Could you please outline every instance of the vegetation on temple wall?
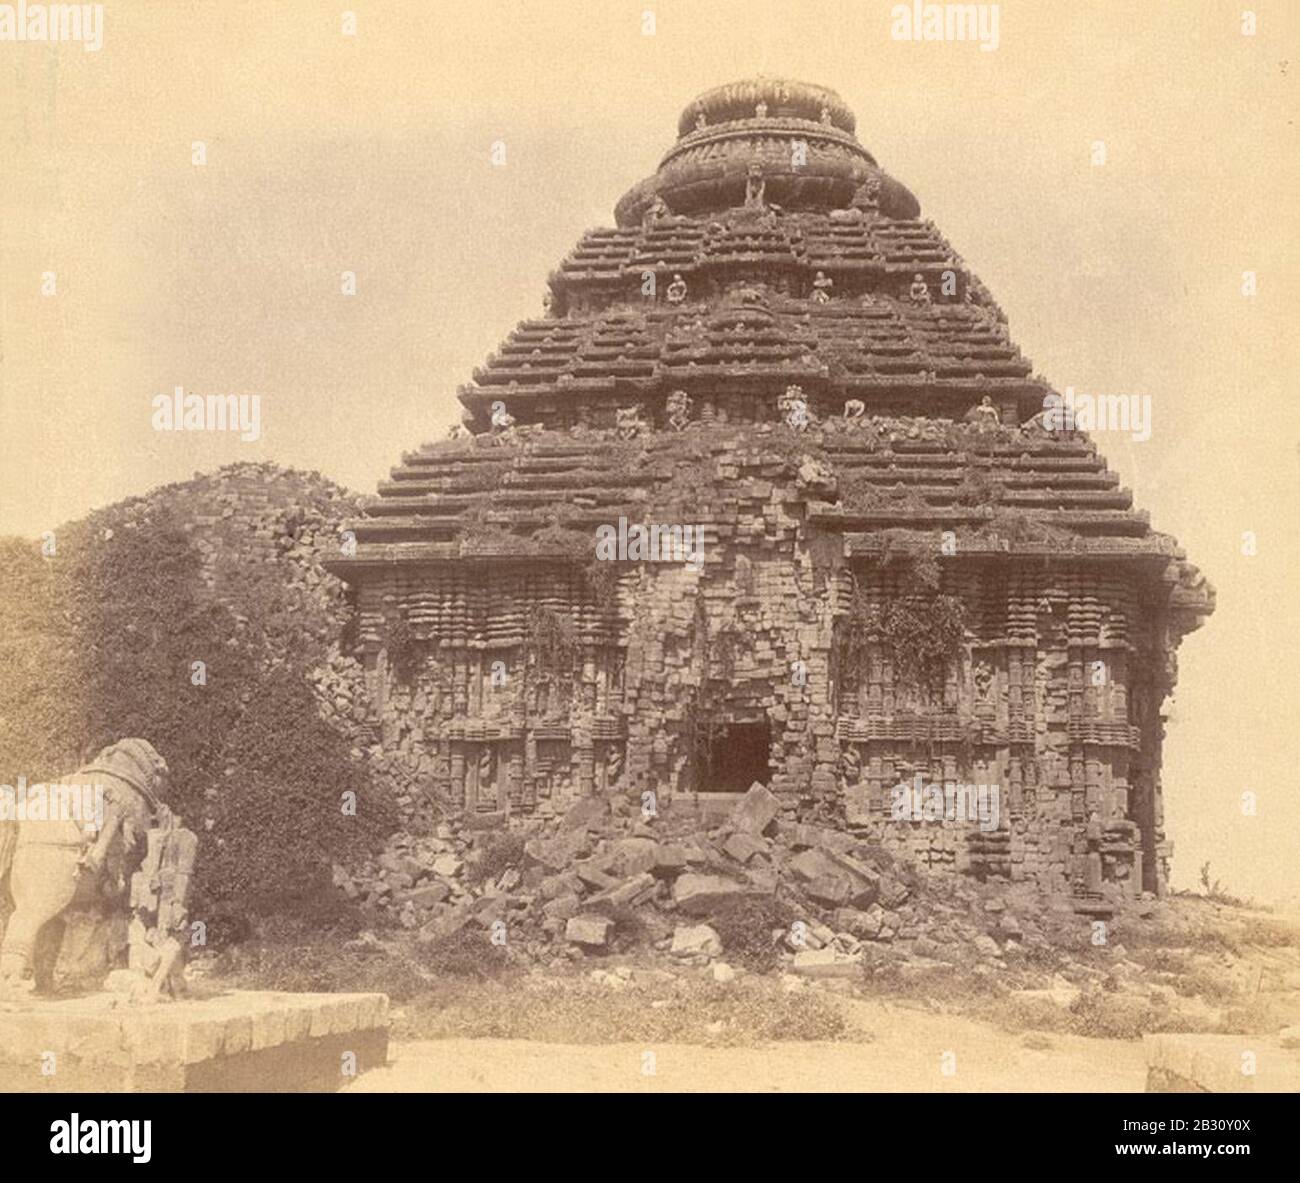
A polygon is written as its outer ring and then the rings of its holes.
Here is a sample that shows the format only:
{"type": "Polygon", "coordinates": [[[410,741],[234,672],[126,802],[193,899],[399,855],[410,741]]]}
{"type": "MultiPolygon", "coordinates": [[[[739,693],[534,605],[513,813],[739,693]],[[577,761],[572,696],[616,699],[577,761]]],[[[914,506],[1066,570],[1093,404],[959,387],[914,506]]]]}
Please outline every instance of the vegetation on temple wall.
{"type": "Polygon", "coordinates": [[[876,602],[855,582],[847,612],[839,623],[839,650],[846,669],[860,679],[866,674],[872,652],[879,646],[892,663],[897,676],[906,685],[929,689],[941,684],[951,666],[960,659],[964,647],[967,609],[959,597],[939,592],[939,569],[934,554],[915,554],[898,583],[898,593],[876,602]]]}
{"type": "Polygon", "coordinates": [[[577,635],[572,618],[544,605],[537,608],[531,615],[525,644],[528,655],[539,671],[544,673],[571,676],[578,653],[577,635]]]}
{"type": "Polygon", "coordinates": [[[954,500],[956,504],[964,506],[982,506],[999,504],[1006,495],[1006,486],[983,469],[968,466],[954,490],[954,500]]]}
{"type": "Polygon", "coordinates": [[[734,624],[711,633],[704,596],[696,595],[693,625],[693,645],[699,681],[690,689],[688,706],[684,715],[684,738],[690,757],[692,774],[697,791],[707,791],[712,779],[713,752],[723,730],[723,693],[720,689],[733,681],[739,640],[734,624]]]}
{"type": "Polygon", "coordinates": [[[387,626],[384,642],[389,667],[399,682],[409,682],[414,679],[428,653],[428,645],[418,637],[404,614],[400,614],[390,620],[387,626]]]}
{"type": "Polygon", "coordinates": [[[1027,542],[1069,544],[1080,536],[1074,531],[1048,523],[1026,512],[995,508],[990,517],[977,528],[976,533],[980,536],[1014,544],[1027,542]]]}

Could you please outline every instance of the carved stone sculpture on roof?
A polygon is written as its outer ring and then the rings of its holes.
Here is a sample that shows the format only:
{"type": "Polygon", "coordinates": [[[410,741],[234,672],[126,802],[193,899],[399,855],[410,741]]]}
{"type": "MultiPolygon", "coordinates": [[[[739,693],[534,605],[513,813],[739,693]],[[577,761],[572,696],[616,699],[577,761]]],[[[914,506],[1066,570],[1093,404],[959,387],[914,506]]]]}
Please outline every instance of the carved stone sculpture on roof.
{"type": "Polygon", "coordinates": [[[689,423],[692,400],[684,390],[678,389],[669,393],[666,400],[667,422],[671,429],[678,432],[683,431],[689,423]]]}
{"type": "Polygon", "coordinates": [[[643,228],[648,229],[665,217],[671,216],[671,209],[660,194],[656,194],[647,208],[643,220],[643,228]]]}
{"type": "Polygon", "coordinates": [[[878,210],[881,185],[879,174],[872,173],[866,179],[855,191],[851,201],[851,207],[866,210],[878,210]]]}
{"type": "Polygon", "coordinates": [[[850,424],[854,424],[864,416],[865,412],[865,403],[859,399],[850,399],[845,402],[843,416],[846,423],[850,424]]]}
{"type": "Polygon", "coordinates": [[[635,406],[616,408],[616,433],[620,439],[629,440],[639,435],[646,426],[640,415],[640,406],[635,406]]]}
{"type": "Polygon", "coordinates": [[[667,290],[667,300],[669,304],[679,305],[685,302],[688,292],[688,288],[680,273],[675,273],[674,277],[667,290]]]}
{"type": "Polygon", "coordinates": [[[1001,417],[997,408],[993,406],[990,395],[983,395],[979,404],[972,408],[969,416],[981,431],[997,427],[1001,422],[1001,417]]]}
{"type": "Polygon", "coordinates": [[[921,273],[915,273],[913,280],[909,288],[908,295],[909,300],[912,305],[918,307],[923,306],[928,307],[932,304],[931,296],[928,286],[921,273]]]}
{"type": "Polygon", "coordinates": [[[783,420],[797,431],[805,431],[814,420],[801,386],[790,384],[778,398],[778,412],[783,420]]]}
{"type": "Polygon", "coordinates": [[[820,304],[830,303],[830,290],[834,288],[834,281],[825,275],[824,271],[818,270],[813,281],[813,291],[811,297],[812,302],[820,304]]]}
{"type": "Polygon", "coordinates": [[[762,164],[754,160],[748,165],[746,186],[745,207],[753,209],[762,209],[765,205],[765,198],[766,184],[762,164]]]}
{"type": "Polygon", "coordinates": [[[493,403],[491,413],[491,426],[494,434],[499,434],[511,430],[516,424],[516,419],[508,410],[503,402],[499,401],[493,403]]]}

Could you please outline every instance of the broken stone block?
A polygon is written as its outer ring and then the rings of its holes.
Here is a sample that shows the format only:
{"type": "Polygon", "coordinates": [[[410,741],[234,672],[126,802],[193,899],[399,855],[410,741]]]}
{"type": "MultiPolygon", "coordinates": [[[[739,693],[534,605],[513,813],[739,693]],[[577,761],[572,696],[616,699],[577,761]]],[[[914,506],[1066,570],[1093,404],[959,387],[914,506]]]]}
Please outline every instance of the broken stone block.
{"type": "Polygon", "coordinates": [[[462,860],[453,855],[441,855],[433,861],[432,866],[434,873],[443,878],[453,878],[458,875],[463,865],[462,860]]]}
{"type": "Polygon", "coordinates": [[[715,962],[711,968],[712,976],[714,981],[721,984],[729,983],[735,980],[737,976],[736,971],[728,964],[724,962],[715,962]]]}
{"type": "Polygon", "coordinates": [[[651,871],[657,864],[657,845],[652,839],[629,837],[617,841],[610,847],[608,869],[610,874],[620,878],[651,871]]]}
{"type": "Polygon", "coordinates": [[[761,834],[780,812],[780,804],[778,798],[759,782],[755,781],[735,808],[730,819],[733,829],[738,832],[756,835],[761,834]]]}
{"type": "Polygon", "coordinates": [[[416,908],[427,909],[445,901],[450,896],[450,888],[444,883],[439,882],[411,889],[402,893],[398,897],[403,903],[408,902],[412,903],[416,908]]]}
{"type": "Polygon", "coordinates": [[[658,881],[647,871],[623,881],[589,898],[586,905],[588,909],[595,911],[636,906],[653,898],[658,886],[658,881]]]}
{"type": "Polygon", "coordinates": [[[1003,912],[999,918],[998,928],[1000,933],[1011,939],[1020,939],[1024,936],[1022,927],[1018,919],[1009,912],[1003,912]]]}
{"type": "Polygon", "coordinates": [[[451,936],[459,932],[473,921],[473,910],[471,905],[463,904],[450,907],[421,930],[421,939],[439,939],[451,936]]]}
{"type": "Polygon", "coordinates": [[[601,797],[585,797],[578,801],[566,811],[560,823],[561,830],[584,830],[598,827],[609,818],[610,808],[608,799],[601,797]]]}
{"type": "Polygon", "coordinates": [[[747,833],[737,833],[730,836],[723,845],[723,850],[729,857],[742,864],[746,863],[756,855],[766,853],[768,847],[766,842],[761,839],[747,833]]]}
{"type": "Polygon", "coordinates": [[[684,845],[673,843],[658,843],[656,847],[655,854],[656,860],[654,869],[662,873],[674,874],[684,869],[687,864],[687,852],[684,845]]]}
{"type": "Polygon", "coordinates": [[[584,884],[599,891],[603,891],[618,885],[619,880],[607,872],[607,860],[600,858],[576,861],[573,866],[574,872],[584,884]]]}
{"type": "Polygon", "coordinates": [[[878,882],[879,899],[883,907],[889,910],[896,909],[910,897],[910,889],[899,881],[888,875],[882,875],[878,882]]]}
{"type": "Polygon", "coordinates": [[[790,859],[788,865],[791,872],[805,883],[808,895],[817,901],[836,907],[851,903],[855,907],[865,908],[875,901],[876,885],[848,871],[839,858],[821,849],[807,849],[790,859]]]}
{"type": "Polygon", "coordinates": [[[556,897],[543,905],[542,911],[546,917],[554,919],[568,920],[577,915],[582,906],[580,898],[577,894],[569,894],[556,897]]]}
{"type": "Polygon", "coordinates": [[[599,915],[581,914],[568,919],[565,928],[565,938],[570,942],[589,947],[602,947],[606,945],[611,931],[614,925],[613,921],[607,917],[599,915]]]}
{"type": "Polygon", "coordinates": [[[833,873],[818,876],[804,884],[808,896],[815,901],[831,907],[840,907],[847,903],[853,891],[853,883],[846,874],[833,873]]]}
{"type": "Polygon", "coordinates": [[[844,931],[859,939],[873,940],[878,937],[883,923],[881,910],[877,907],[865,911],[850,907],[839,908],[835,915],[836,925],[844,931]]]}
{"type": "Polygon", "coordinates": [[[722,951],[721,941],[715,930],[707,925],[681,925],[674,929],[670,951],[674,955],[718,956],[722,951]]]}
{"type": "Polygon", "coordinates": [[[789,859],[787,865],[789,870],[800,879],[806,882],[822,875],[833,874],[837,868],[822,851],[812,849],[807,849],[789,859]]]}
{"type": "Polygon", "coordinates": [[[674,885],[673,897],[679,909],[692,915],[705,915],[728,903],[743,898],[747,892],[745,885],[717,876],[686,873],[678,877],[674,885]]]}
{"type": "Polygon", "coordinates": [[[862,959],[860,955],[848,955],[831,948],[824,948],[817,950],[806,949],[795,954],[793,968],[795,973],[805,977],[818,978],[852,978],[861,975],[862,959]]]}
{"type": "Polygon", "coordinates": [[[568,871],[544,877],[537,887],[544,899],[554,899],[567,894],[579,894],[583,889],[583,885],[579,877],[572,872],[568,871]]]}
{"type": "Polygon", "coordinates": [[[526,858],[552,872],[564,871],[580,856],[590,849],[590,840],[585,830],[577,829],[561,833],[549,838],[536,837],[528,840],[524,848],[526,858]]]}

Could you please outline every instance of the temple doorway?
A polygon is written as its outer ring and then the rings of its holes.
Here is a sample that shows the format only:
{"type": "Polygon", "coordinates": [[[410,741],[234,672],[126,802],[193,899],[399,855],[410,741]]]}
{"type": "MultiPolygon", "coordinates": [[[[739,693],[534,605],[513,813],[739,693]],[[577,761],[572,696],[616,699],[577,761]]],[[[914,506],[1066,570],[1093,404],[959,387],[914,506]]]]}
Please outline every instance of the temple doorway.
{"type": "Polygon", "coordinates": [[[767,784],[770,774],[770,755],[771,733],[770,723],[765,719],[757,722],[720,724],[707,744],[707,756],[700,781],[695,786],[697,792],[744,793],[755,780],[767,784]]]}

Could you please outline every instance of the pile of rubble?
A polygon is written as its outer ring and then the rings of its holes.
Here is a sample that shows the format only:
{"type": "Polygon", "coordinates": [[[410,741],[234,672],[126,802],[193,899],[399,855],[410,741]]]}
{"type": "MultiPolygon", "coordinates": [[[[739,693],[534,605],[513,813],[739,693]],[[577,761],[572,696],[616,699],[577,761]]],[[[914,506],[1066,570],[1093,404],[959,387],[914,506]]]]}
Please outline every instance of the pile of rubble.
{"type": "Polygon", "coordinates": [[[768,945],[767,966],[811,977],[857,977],[867,967],[903,957],[911,964],[996,962],[1010,948],[1043,939],[1032,919],[1015,917],[998,891],[952,876],[934,884],[852,834],[784,818],[776,795],[755,782],[722,823],[706,829],[695,812],[663,817],[645,816],[622,793],[584,798],[556,821],[476,829],[473,818],[441,822],[430,836],[396,835],[378,858],[354,874],[336,867],[335,882],[363,911],[415,932],[418,942],[433,944],[468,933],[503,947],[516,962],[552,965],[601,953],[655,952],[689,964],[705,964],[768,945]]]}

